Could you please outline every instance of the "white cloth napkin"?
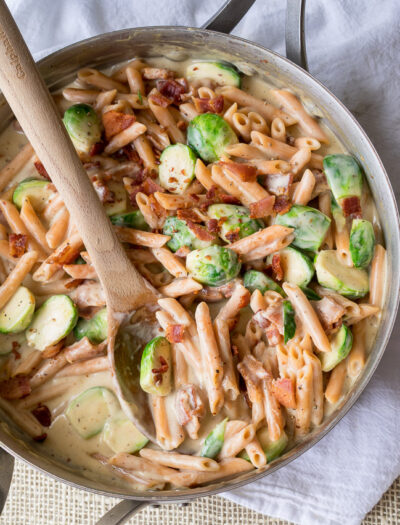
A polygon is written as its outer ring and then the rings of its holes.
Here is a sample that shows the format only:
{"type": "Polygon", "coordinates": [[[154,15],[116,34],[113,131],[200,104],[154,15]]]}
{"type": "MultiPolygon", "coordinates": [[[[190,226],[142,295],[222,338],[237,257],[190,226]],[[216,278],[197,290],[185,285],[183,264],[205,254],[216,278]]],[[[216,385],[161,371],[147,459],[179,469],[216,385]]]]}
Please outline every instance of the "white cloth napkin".
{"type": "MultiPolygon", "coordinates": [[[[396,342],[400,335],[400,328],[398,324],[377,372],[358,402],[345,417],[321,442],[288,466],[256,483],[251,484],[223,496],[263,513],[305,525],[357,525],[400,473],[399,421],[400,395],[400,355],[396,342]]],[[[398,141],[400,134],[399,108],[400,104],[400,33],[399,29],[400,7],[398,0],[344,0],[328,1],[307,0],[307,37],[310,71],[340,98],[357,117],[374,143],[398,192],[400,184],[395,178],[400,164],[398,141]]],[[[65,45],[91,36],[121,28],[150,25],[184,25],[199,26],[210,17],[223,0],[147,0],[143,2],[130,0],[7,0],[30,48],[37,58],[65,45]]],[[[280,53],[284,53],[284,15],[285,3],[281,0],[258,1],[235,30],[235,34],[260,43],[280,53]]]]}

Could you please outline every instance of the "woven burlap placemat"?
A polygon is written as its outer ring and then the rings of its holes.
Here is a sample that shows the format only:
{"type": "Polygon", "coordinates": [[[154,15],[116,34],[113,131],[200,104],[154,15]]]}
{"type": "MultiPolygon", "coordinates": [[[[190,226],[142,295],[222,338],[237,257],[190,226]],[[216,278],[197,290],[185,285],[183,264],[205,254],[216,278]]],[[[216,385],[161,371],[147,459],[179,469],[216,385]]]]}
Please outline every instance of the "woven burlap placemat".
{"type": "MultiPolygon", "coordinates": [[[[7,502],[0,520],[0,525],[94,525],[99,518],[115,504],[117,500],[84,492],[55,481],[20,462],[16,461],[14,476],[7,502]]],[[[289,522],[270,518],[217,496],[200,499],[186,506],[172,505],[164,505],[159,508],[146,508],[129,521],[130,525],[279,525],[290,525],[289,522]]],[[[400,521],[400,477],[383,496],[381,500],[363,521],[363,525],[398,525],[400,521]]]]}

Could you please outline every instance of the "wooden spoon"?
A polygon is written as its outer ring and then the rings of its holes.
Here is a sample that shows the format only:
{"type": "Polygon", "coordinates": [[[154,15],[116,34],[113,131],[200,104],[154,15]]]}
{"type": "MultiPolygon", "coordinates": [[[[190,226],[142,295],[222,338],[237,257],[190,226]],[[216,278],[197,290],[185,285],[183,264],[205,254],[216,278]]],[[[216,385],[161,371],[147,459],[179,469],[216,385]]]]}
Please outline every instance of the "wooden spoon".
{"type": "Polygon", "coordinates": [[[116,235],[90,180],[86,173],[62,122],[54,102],[41,77],[30,53],[4,1],[0,0],[0,88],[34,149],[58,190],[77,227],[95,268],[105,293],[108,313],[108,351],[117,394],[125,413],[148,438],[155,441],[155,430],[144,392],[134,384],[136,392],[132,391],[131,374],[126,373],[127,358],[114,350],[116,337],[122,315],[135,311],[142,306],[156,302],[156,293],[137,271],[128,258],[116,235]]]}

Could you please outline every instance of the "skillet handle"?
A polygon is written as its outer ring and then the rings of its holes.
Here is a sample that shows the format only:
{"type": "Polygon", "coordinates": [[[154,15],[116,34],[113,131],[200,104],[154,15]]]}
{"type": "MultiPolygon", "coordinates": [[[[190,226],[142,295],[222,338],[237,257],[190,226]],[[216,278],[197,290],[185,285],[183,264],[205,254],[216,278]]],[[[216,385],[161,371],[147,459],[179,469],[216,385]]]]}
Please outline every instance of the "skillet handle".
{"type": "Polygon", "coordinates": [[[287,0],[285,36],[286,44],[286,54],[287,58],[307,71],[308,67],[306,52],[305,31],[305,8],[306,0],[287,0]]]}
{"type": "Polygon", "coordinates": [[[116,505],[103,516],[95,525],[121,525],[125,523],[129,519],[151,503],[138,501],[130,500],[123,500],[116,505]]]}
{"type": "Polygon", "coordinates": [[[256,0],[227,0],[224,4],[201,28],[204,29],[216,31],[229,34],[241,20],[254,3],[256,0]]]}

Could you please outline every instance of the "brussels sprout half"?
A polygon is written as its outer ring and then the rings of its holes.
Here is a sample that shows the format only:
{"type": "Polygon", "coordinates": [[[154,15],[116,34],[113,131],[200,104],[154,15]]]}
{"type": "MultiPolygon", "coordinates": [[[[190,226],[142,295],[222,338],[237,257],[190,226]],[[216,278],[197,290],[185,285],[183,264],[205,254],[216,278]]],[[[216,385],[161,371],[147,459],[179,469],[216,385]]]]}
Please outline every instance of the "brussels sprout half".
{"type": "Polygon", "coordinates": [[[91,106],[81,103],[83,104],[76,104],[71,106],[65,111],[63,119],[64,124],[77,150],[81,152],[88,153],[90,149],[93,145],[101,140],[101,125],[100,120],[96,112],[91,106]]]}
{"type": "Polygon", "coordinates": [[[309,206],[293,205],[287,213],[281,215],[277,215],[276,219],[276,223],[288,227],[294,228],[295,239],[292,244],[299,248],[307,250],[318,250],[324,239],[331,221],[328,217],[318,210],[309,206]]]}
{"type": "Polygon", "coordinates": [[[241,264],[236,253],[228,248],[217,245],[213,245],[199,250],[195,250],[188,254],[186,261],[186,267],[193,278],[201,283],[211,286],[219,286],[235,278],[240,273],[241,264]]]}
{"type": "Polygon", "coordinates": [[[351,256],[354,266],[363,268],[368,267],[373,257],[374,252],[375,238],[373,227],[369,221],[360,219],[355,219],[352,223],[349,246],[351,256]]]}
{"type": "Polygon", "coordinates": [[[171,145],[164,149],[160,157],[159,176],[161,186],[173,194],[183,194],[194,178],[195,174],[196,155],[192,149],[187,145],[178,143],[171,145]]]}
{"type": "Polygon", "coordinates": [[[264,224],[259,220],[250,218],[250,212],[245,207],[231,204],[214,204],[209,207],[207,213],[211,218],[218,219],[225,218],[221,225],[219,234],[222,239],[227,242],[232,242],[232,239],[229,238],[229,234],[235,234],[236,240],[241,239],[258,231],[264,227],[264,224]]]}
{"type": "Polygon", "coordinates": [[[164,235],[169,235],[171,238],[166,245],[175,253],[180,247],[186,246],[191,250],[204,248],[210,246],[215,241],[202,241],[195,236],[187,226],[186,222],[175,217],[169,216],[165,221],[163,228],[164,235]]]}
{"type": "Polygon", "coordinates": [[[205,162],[214,162],[218,160],[224,152],[227,146],[238,142],[237,136],[226,121],[219,115],[212,113],[205,113],[199,115],[192,120],[189,125],[187,131],[187,139],[188,145],[192,147],[205,162]]]}
{"type": "Polygon", "coordinates": [[[140,368],[140,387],[146,392],[154,395],[165,396],[170,393],[172,386],[171,361],[171,346],[169,342],[165,337],[160,336],[151,340],[145,347],[142,354],[140,368]],[[165,365],[166,370],[158,374],[153,371],[160,369],[161,371],[165,365]]]}
{"type": "Polygon", "coordinates": [[[349,155],[339,154],[333,154],[325,157],[323,161],[323,168],[334,197],[340,205],[342,199],[353,196],[361,197],[362,189],[363,176],[361,168],[355,158],[349,155]]]}
{"type": "Polygon", "coordinates": [[[218,85],[229,85],[237,87],[240,87],[241,83],[240,73],[238,71],[236,67],[231,64],[222,62],[196,62],[189,65],[186,71],[186,76],[189,81],[209,79],[218,85]]]}
{"type": "Polygon", "coordinates": [[[243,282],[244,286],[252,293],[257,289],[263,294],[268,290],[274,291],[280,294],[285,298],[286,295],[282,288],[274,281],[269,277],[260,271],[254,270],[248,270],[244,275],[243,282]]]}

